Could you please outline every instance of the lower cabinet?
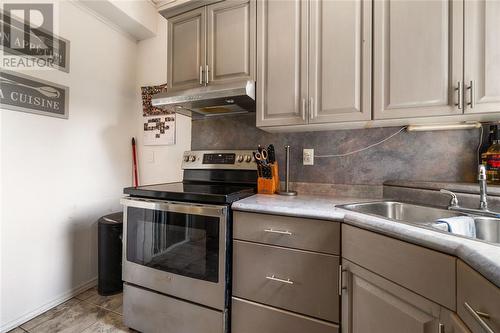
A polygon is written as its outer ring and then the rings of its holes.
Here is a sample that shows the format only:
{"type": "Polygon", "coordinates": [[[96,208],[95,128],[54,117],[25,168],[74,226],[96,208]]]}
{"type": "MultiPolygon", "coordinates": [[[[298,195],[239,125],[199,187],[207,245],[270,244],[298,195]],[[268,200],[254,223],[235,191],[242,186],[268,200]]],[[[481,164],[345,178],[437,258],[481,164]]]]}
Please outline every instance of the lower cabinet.
{"type": "Polygon", "coordinates": [[[442,314],[441,319],[442,323],[444,326],[442,330],[444,329],[444,333],[450,333],[448,332],[457,333],[472,333],[466,325],[460,318],[456,313],[452,313],[452,312],[444,308],[442,308],[442,314]]]}
{"type": "Polygon", "coordinates": [[[500,288],[494,285],[466,264],[459,260],[457,267],[457,311],[460,317],[474,333],[483,333],[500,332],[500,288]]]}
{"type": "Polygon", "coordinates": [[[342,284],[342,316],[341,320],[343,333],[381,333],[394,332],[417,333],[464,333],[468,331],[455,314],[435,303],[349,261],[343,259],[342,264],[343,275],[342,284]]]}
{"type": "Polygon", "coordinates": [[[339,333],[340,307],[340,224],[336,222],[241,212],[235,212],[234,217],[233,267],[231,325],[232,333],[339,333]]]}
{"type": "Polygon", "coordinates": [[[500,332],[500,289],[464,263],[454,257],[416,245],[345,224],[340,225],[336,222],[241,212],[235,212],[234,219],[232,312],[231,319],[232,333],[485,333],[500,332]]]}
{"type": "Polygon", "coordinates": [[[339,326],[335,324],[311,318],[257,303],[233,297],[232,304],[232,333],[340,333],[339,326]]]}
{"type": "Polygon", "coordinates": [[[332,255],[324,254],[235,240],[233,247],[233,295],[245,299],[316,318],[333,322],[339,322],[339,300],[338,291],[339,257],[332,255]]]}

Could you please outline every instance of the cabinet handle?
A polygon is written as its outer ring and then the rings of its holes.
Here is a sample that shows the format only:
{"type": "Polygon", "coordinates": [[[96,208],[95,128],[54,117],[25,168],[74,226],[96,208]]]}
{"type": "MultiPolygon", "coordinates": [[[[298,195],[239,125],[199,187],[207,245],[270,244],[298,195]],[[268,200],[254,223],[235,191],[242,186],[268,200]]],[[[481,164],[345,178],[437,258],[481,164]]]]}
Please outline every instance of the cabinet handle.
{"type": "Polygon", "coordinates": [[[264,229],[264,232],[271,233],[279,234],[284,235],[292,235],[292,233],[286,230],[275,230],[271,228],[269,229],[264,229]]]}
{"type": "Polygon", "coordinates": [[[343,268],[342,264],[341,266],[340,264],[340,281],[341,279],[339,286],[340,291],[339,292],[339,296],[342,296],[342,292],[343,290],[348,291],[349,282],[347,278],[344,281],[344,273],[348,272],[348,270],[343,268]],[[345,286],[344,284],[345,282],[345,286]]]}
{"type": "Polygon", "coordinates": [[[303,98],[302,100],[302,104],[301,111],[302,120],[305,121],[306,107],[306,99],[303,98]]]}
{"type": "Polygon", "coordinates": [[[484,318],[489,319],[490,315],[489,314],[474,310],[467,302],[464,302],[464,306],[466,309],[487,333],[495,333],[483,319],[484,318]]]}
{"type": "Polygon", "coordinates": [[[467,103],[470,107],[471,109],[475,107],[475,94],[474,81],[470,81],[470,85],[467,88],[469,91],[470,100],[469,103],[467,103]]]}
{"type": "Polygon", "coordinates": [[[458,81],[456,90],[458,94],[458,100],[456,104],[455,104],[458,108],[459,109],[463,109],[463,83],[462,81],[458,81]]]}
{"type": "Polygon", "coordinates": [[[202,85],[203,85],[203,66],[200,66],[199,73],[199,84],[202,85]]]}
{"type": "Polygon", "coordinates": [[[266,279],[278,282],[287,284],[292,285],[295,283],[289,279],[286,279],[286,280],[275,277],[274,273],[273,275],[269,276],[266,276],[266,279]]]}
{"type": "Polygon", "coordinates": [[[210,66],[206,65],[206,69],[205,74],[206,78],[205,83],[206,86],[209,82],[209,67],[210,66]]]}
{"type": "Polygon", "coordinates": [[[312,121],[315,117],[314,106],[314,104],[312,96],[309,100],[309,104],[308,108],[310,113],[310,118],[312,121]]]}
{"type": "Polygon", "coordinates": [[[342,296],[342,289],[343,284],[342,277],[343,274],[342,265],[339,265],[339,269],[338,284],[338,295],[341,296],[342,296]]]}

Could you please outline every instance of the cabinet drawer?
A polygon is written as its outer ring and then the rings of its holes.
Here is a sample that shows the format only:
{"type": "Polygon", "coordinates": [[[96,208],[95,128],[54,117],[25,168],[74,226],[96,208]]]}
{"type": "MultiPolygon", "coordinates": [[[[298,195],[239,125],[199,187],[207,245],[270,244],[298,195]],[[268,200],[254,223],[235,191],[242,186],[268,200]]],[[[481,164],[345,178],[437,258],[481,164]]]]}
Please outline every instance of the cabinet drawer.
{"type": "Polygon", "coordinates": [[[375,233],[343,224],[342,229],[342,256],[347,259],[357,264],[421,295],[454,311],[456,307],[456,261],[454,257],[375,233]]]}
{"type": "Polygon", "coordinates": [[[125,325],[141,332],[162,333],[191,333],[195,332],[212,333],[219,333],[223,331],[223,316],[222,312],[213,310],[206,307],[197,305],[161,294],[147,290],[125,283],[124,288],[123,315],[125,325]]]}
{"type": "Polygon", "coordinates": [[[457,266],[457,312],[462,319],[474,333],[489,332],[481,327],[480,321],[473,315],[471,311],[477,311],[483,313],[488,314],[490,318],[480,317],[485,324],[490,327],[493,332],[500,332],[500,289],[491,283],[463,262],[459,260],[457,266]],[[466,302],[471,308],[467,308],[466,302]]]}
{"type": "Polygon", "coordinates": [[[235,241],[233,248],[233,295],[254,301],[318,318],[336,322],[339,320],[339,303],[338,288],[339,260],[337,256],[315,253],[241,241],[235,241]]]}
{"type": "Polygon", "coordinates": [[[338,326],[334,324],[306,317],[286,311],[277,309],[271,307],[240,299],[233,297],[232,304],[232,332],[235,333],[318,333],[336,333],[340,332],[338,326]]]}
{"type": "Polygon", "coordinates": [[[282,216],[241,212],[234,212],[234,238],[236,239],[256,242],[293,248],[339,255],[340,253],[340,223],[336,222],[282,216]]]}

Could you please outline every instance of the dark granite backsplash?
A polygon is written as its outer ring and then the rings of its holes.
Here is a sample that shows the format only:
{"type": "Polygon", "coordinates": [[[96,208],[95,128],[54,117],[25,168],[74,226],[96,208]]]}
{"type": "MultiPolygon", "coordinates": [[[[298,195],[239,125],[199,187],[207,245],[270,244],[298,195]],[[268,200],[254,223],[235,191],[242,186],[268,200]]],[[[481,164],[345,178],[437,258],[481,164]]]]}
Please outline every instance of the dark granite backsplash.
{"type": "Polygon", "coordinates": [[[398,127],[351,130],[287,133],[267,133],[255,127],[255,114],[192,121],[192,149],[256,149],[258,144],[265,145],[273,143],[276,148],[280,165],[280,174],[283,178],[284,151],[283,146],[288,143],[291,147],[291,180],[297,182],[329,183],[334,184],[369,184],[378,185],[387,180],[416,180],[462,182],[474,182],[477,160],[476,153],[479,137],[478,130],[465,130],[426,132],[403,132],[385,143],[366,151],[346,157],[338,158],[316,158],[313,166],[302,166],[302,148],[314,148],[315,155],[336,154],[343,153],[361,148],[376,142],[397,131],[398,127]]]}

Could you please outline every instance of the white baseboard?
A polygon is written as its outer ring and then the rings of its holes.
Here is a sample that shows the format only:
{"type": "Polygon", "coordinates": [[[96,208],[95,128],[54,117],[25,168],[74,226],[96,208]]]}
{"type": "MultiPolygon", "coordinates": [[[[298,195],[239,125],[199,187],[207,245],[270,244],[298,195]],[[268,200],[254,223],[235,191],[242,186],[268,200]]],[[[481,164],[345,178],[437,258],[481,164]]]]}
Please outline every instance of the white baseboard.
{"type": "Polygon", "coordinates": [[[97,277],[96,277],[88,281],[75,288],[60,295],[51,301],[36,309],[27,313],[16,319],[2,325],[0,329],[0,333],[4,333],[9,331],[32,319],[41,314],[58,305],[63,303],[89,288],[94,287],[97,283],[97,277]]]}

